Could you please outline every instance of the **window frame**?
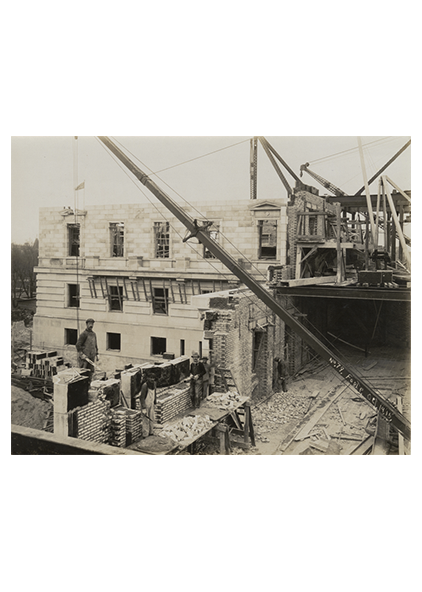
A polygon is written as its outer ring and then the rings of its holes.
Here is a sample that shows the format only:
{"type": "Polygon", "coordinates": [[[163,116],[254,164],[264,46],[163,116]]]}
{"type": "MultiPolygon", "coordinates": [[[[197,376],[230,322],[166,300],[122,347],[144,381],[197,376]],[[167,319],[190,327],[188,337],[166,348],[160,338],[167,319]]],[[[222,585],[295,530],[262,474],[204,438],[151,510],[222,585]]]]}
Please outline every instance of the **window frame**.
{"type": "Polygon", "coordinates": [[[258,231],[258,260],[277,260],[278,238],[278,220],[273,218],[267,219],[260,219],[257,221],[258,231]],[[273,247],[267,245],[263,245],[263,237],[265,236],[270,238],[275,235],[275,246],[273,247]],[[274,233],[263,232],[265,224],[272,224],[275,228],[274,233]],[[274,255],[263,254],[263,249],[274,249],[274,255]]]}
{"type": "Polygon", "coordinates": [[[110,332],[106,332],[106,350],[109,351],[121,351],[121,334],[119,333],[110,332]],[[118,336],[119,340],[119,348],[115,348],[111,347],[110,342],[110,338],[112,335],[113,337],[118,336]]]}
{"type": "Polygon", "coordinates": [[[111,284],[108,284],[108,292],[109,312],[123,312],[123,302],[124,298],[123,291],[123,286],[111,284]],[[113,303],[118,303],[118,307],[113,307],[113,303]]]}
{"type": "Polygon", "coordinates": [[[169,299],[168,292],[169,292],[168,288],[160,287],[152,287],[152,295],[151,293],[152,301],[152,308],[153,314],[164,315],[169,315],[169,299]],[[157,296],[156,291],[161,290],[164,294],[161,296],[157,296]],[[161,308],[164,312],[159,312],[161,308]]]}
{"type": "MultiPolygon", "coordinates": [[[[221,227],[221,220],[208,220],[213,223],[209,226],[207,230],[210,236],[215,242],[220,243],[221,227]]],[[[203,259],[217,259],[217,258],[204,244],[203,247],[203,259]]]]}
{"type": "Polygon", "coordinates": [[[151,336],[150,341],[150,348],[151,356],[162,356],[167,350],[167,339],[168,338],[164,337],[151,336]],[[159,340],[164,342],[165,346],[164,350],[160,353],[156,353],[155,354],[153,344],[154,346],[154,340],[159,340]]]}
{"type": "Polygon", "coordinates": [[[68,255],[66,256],[73,257],[80,257],[80,251],[81,229],[81,225],[78,223],[68,223],[67,226],[67,247],[68,255]],[[75,245],[77,248],[77,252],[73,254],[72,250],[75,245]],[[77,229],[77,239],[73,235],[77,229]]]}
{"type": "Polygon", "coordinates": [[[69,308],[80,308],[80,302],[81,298],[80,293],[81,293],[80,288],[80,284],[67,283],[66,285],[67,289],[66,294],[66,307],[69,308]],[[71,294],[71,288],[73,287],[77,288],[74,295],[71,294]],[[75,304],[71,304],[74,299],[76,302],[75,304]]]}
{"type": "Polygon", "coordinates": [[[125,222],[109,222],[110,244],[110,257],[122,258],[124,257],[125,249],[125,222]]]}
{"type": "Polygon", "coordinates": [[[170,221],[153,221],[153,235],[154,239],[153,243],[154,249],[154,259],[170,259],[170,221]],[[165,232],[161,231],[160,228],[165,224],[165,232]],[[164,244],[159,244],[161,240],[167,241],[167,245],[164,241],[164,244]],[[158,252],[162,248],[162,253],[158,252]]]}
{"type": "Polygon", "coordinates": [[[78,338],[78,331],[77,329],[69,328],[65,328],[64,331],[65,331],[65,335],[64,344],[73,346],[76,345],[78,338]],[[69,339],[69,334],[70,332],[74,332],[74,341],[69,339]]]}

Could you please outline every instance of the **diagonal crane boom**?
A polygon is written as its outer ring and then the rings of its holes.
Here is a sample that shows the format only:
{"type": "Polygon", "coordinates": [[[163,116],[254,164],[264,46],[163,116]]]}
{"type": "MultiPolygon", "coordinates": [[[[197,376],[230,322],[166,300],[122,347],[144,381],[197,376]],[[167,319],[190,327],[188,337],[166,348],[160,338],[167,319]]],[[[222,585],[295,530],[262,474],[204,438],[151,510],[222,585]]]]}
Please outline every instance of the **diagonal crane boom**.
{"type": "Polygon", "coordinates": [[[211,238],[205,227],[199,226],[197,220],[193,219],[171,198],[133,162],[108,137],[98,136],[105,145],[128,169],[178,220],[182,222],[191,233],[236,276],[267,306],[276,314],[311,347],[329,363],[331,367],[361,395],[365,398],[378,410],[379,414],[389,422],[405,437],[410,439],[410,422],[387,400],[359,377],[346,367],[338,357],[310,331],[285,310],[265,288],[239,266],[237,261],[215,241],[211,238]]]}
{"type": "Polygon", "coordinates": [[[308,168],[310,163],[307,163],[300,166],[300,176],[302,177],[304,171],[306,172],[332,193],[337,196],[345,196],[347,195],[344,191],[337,187],[332,183],[308,168]]]}

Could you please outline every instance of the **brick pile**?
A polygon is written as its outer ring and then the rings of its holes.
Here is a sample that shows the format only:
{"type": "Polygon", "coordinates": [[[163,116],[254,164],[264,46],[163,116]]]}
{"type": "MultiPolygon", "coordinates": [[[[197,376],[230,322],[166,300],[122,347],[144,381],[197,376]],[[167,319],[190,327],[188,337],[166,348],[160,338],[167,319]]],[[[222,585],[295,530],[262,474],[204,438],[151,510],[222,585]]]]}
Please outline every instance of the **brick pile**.
{"type": "Polygon", "coordinates": [[[142,437],[142,412],[122,407],[111,410],[111,414],[110,439],[109,443],[114,446],[121,447],[125,447],[141,439],[142,437]]]}
{"type": "Polygon", "coordinates": [[[138,441],[141,439],[143,434],[142,429],[143,424],[142,421],[142,412],[129,409],[125,409],[126,419],[126,437],[127,441],[126,445],[129,445],[138,441]]]}
{"type": "Polygon", "coordinates": [[[100,443],[108,443],[110,436],[110,402],[100,397],[97,401],[91,402],[82,407],[79,407],[69,412],[69,423],[70,427],[69,432],[71,436],[88,441],[100,443]]]}
{"type": "Polygon", "coordinates": [[[63,357],[57,355],[57,351],[30,351],[26,353],[25,368],[26,372],[21,373],[24,375],[43,378],[51,378],[56,375],[62,370],[70,366],[70,364],[65,364],[63,358],[63,357]]]}
{"type": "Polygon", "coordinates": [[[111,410],[110,440],[109,441],[110,444],[117,447],[126,447],[126,439],[127,431],[126,427],[127,421],[126,415],[122,408],[111,410]]]}
{"type": "Polygon", "coordinates": [[[177,415],[184,412],[192,406],[189,384],[183,384],[165,390],[164,392],[157,394],[157,403],[155,407],[156,421],[158,424],[162,424],[172,419],[177,415]]]}

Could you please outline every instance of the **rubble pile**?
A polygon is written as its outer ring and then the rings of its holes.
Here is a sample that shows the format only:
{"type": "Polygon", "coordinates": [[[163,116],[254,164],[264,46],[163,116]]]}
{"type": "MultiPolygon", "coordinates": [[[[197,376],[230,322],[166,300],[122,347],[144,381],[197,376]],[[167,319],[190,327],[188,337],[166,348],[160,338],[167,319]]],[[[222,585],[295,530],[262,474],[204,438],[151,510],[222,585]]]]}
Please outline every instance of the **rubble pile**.
{"type": "Polygon", "coordinates": [[[242,401],[242,399],[236,391],[229,391],[227,392],[215,392],[207,397],[207,401],[218,407],[220,409],[224,410],[228,409],[228,410],[237,408],[242,401]]]}
{"type": "Polygon", "coordinates": [[[197,437],[202,434],[204,434],[214,425],[209,416],[207,415],[204,417],[199,416],[189,417],[185,417],[179,421],[171,425],[164,427],[160,435],[164,437],[167,437],[179,443],[181,443],[197,437]]]}
{"type": "Polygon", "coordinates": [[[22,389],[12,385],[11,390],[11,420],[12,424],[41,430],[52,407],[52,403],[35,398],[30,394],[22,389]]]}
{"type": "Polygon", "coordinates": [[[310,405],[310,400],[307,393],[290,391],[277,393],[267,402],[253,408],[253,419],[256,437],[264,442],[269,440],[261,434],[274,431],[282,424],[286,424],[294,420],[301,420],[305,415],[310,405]]]}

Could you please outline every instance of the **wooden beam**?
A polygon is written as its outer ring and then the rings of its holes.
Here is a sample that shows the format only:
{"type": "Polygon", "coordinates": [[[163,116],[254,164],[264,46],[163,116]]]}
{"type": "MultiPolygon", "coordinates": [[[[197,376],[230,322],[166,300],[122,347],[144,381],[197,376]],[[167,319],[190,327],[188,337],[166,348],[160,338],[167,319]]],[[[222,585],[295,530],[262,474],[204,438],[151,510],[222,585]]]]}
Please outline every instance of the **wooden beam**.
{"type": "MultiPolygon", "coordinates": [[[[403,455],[405,454],[404,445],[404,439],[400,431],[398,434],[398,441],[399,455],[403,455]]],[[[403,412],[402,405],[401,397],[397,395],[396,400],[397,408],[401,414],[403,412]]]]}
{"type": "Polygon", "coordinates": [[[331,394],[329,398],[327,398],[323,407],[318,409],[311,418],[300,431],[296,435],[294,439],[296,441],[302,440],[307,437],[314,426],[319,422],[322,417],[333,403],[338,399],[349,386],[347,385],[343,387],[336,393],[331,394]]]}
{"type": "Polygon", "coordinates": [[[358,137],[358,143],[362,169],[362,173],[364,178],[364,182],[366,195],[369,218],[371,226],[372,239],[374,242],[375,232],[375,224],[373,214],[372,206],[371,197],[367,180],[366,169],[364,159],[362,144],[360,137],[358,137]]]}
{"type": "Polygon", "coordinates": [[[369,436],[364,440],[354,449],[350,452],[350,455],[362,455],[367,454],[369,450],[373,447],[374,441],[374,436],[369,436]]]}
{"type": "Polygon", "coordinates": [[[343,278],[342,269],[342,263],[341,240],[341,207],[339,203],[336,203],[336,213],[337,235],[336,245],[337,259],[337,271],[336,278],[337,284],[341,282],[343,278]]]}
{"type": "MultiPolygon", "coordinates": [[[[392,216],[395,223],[396,230],[399,236],[400,243],[402,247],[403,251],[403,255],[406,263],[407,263],[409,270],[411,265],[410,258],[408,248],[402,231],[401,229],[399,220],[396,211],[393,200],[391,196],[390,190],[386,182],[383,183],[386,189],[387,197],[390,207],[392,216]]],[[[387,181],[387,178],[383,176],[383,180],[387,181]]]]}
{"type": "Polygon", "coordinates": [[[291,287],[303,286],[308,285],[312,285],[334,283],[336,282],[336,276],[328,276],[308,278],[295,279],[287,280],[283,280],[279,283],[286,286],[291,287]]]}
{"type": "Polygon", "coordinates": [[[388,176],[384,176],[384,177],[396,190],[398,192],[410,203],[411,203],[411,201],[410,197],[397,186],[388,176]]]}

